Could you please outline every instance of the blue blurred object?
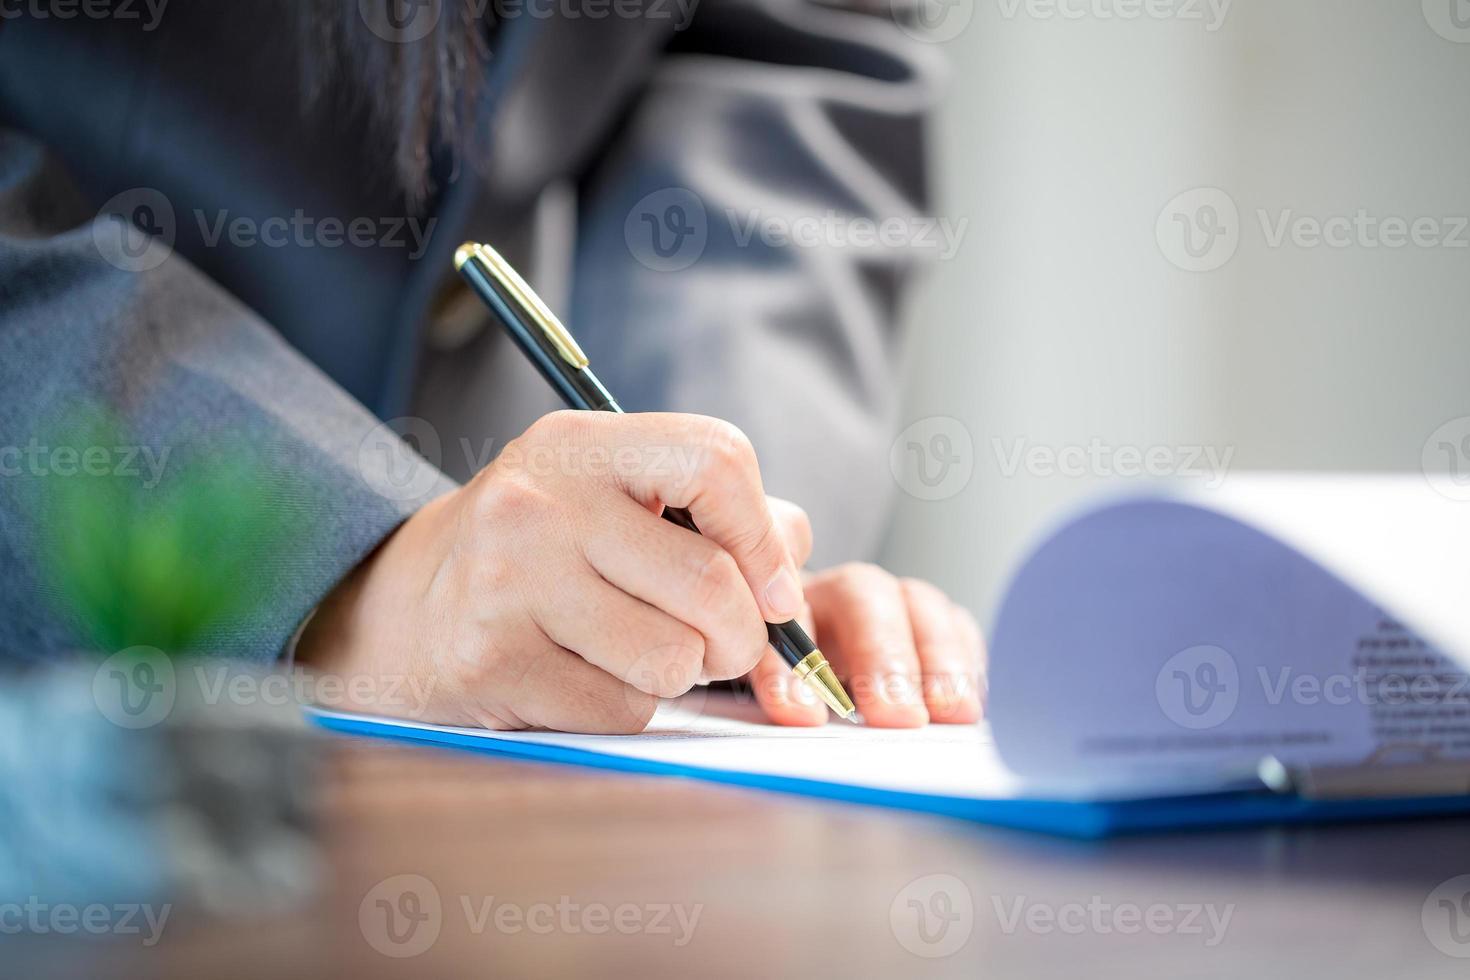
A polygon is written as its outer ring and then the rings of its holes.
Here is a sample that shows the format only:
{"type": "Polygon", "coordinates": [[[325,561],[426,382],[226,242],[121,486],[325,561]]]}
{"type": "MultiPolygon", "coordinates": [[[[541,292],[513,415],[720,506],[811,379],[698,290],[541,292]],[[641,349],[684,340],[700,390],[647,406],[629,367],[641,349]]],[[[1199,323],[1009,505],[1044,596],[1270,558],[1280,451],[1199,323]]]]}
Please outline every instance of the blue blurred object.
{"type": "MultiPolygon", "coordinates": [[[[188,913],[233,914],[277,910],[313,892],[320,866],[312,801],[318,742],[303,724],[294,704],[266,704],[262,699],[221,697],[183,679],[203,676],[161,661],[168,694],[167,709],[149,717],[130,719],[106,700],[116,657],[102,663],[81,659],[64,665],[18,669],[0,673],[0,887],[0,905],[170,904],[188,913]]],[[[261,675],[234,664],[213,666],[219,679],[249,678],[238,690],[259,692],[261,675]]]]}

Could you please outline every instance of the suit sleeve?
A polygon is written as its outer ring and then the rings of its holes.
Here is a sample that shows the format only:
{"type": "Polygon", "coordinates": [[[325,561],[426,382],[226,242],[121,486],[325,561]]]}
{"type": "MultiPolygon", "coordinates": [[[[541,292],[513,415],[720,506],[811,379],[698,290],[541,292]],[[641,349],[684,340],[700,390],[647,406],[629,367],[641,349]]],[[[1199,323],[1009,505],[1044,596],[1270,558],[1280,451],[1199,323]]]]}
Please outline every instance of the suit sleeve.
{"type": "Polygon", "coordinates": [[[651,77],[645,92],[582,186],[572,313],[594,362],[627,409],[688,411],[724,417],[744,429],[758,448],[768,492],[800,502],[814,518],[817,565],[872,556],[880,544],[895,486],[887,465],[899,399],[900,304],[905,284],[938,240],[925,216],[924,122],[938,83],[933,51],[888,18],[810,2],[705,0],[651,77]]]}
{"type": "MultiPolygon", "coordinates": [[[[132,499],[171,507],[166,493],[176,468],[227,466],[230,473],[249,474],[250,506],[303,518],[299,536],[279,542],[238,580],[247,600],[232,604],[240,615],[210,625],[207,652],[267,662],[277,657],[303,618],[333,586],[416,508],[453,485],[412,454],[383,453],[377,420],[289,346],[262,320],[189,264],[116,219],[95,219],[95,204],[84,202],[54,157],[29,137],[0,127],[0,513],[0,656],[40,659],[88,645],[88,638],[47,569],[66,514],[46,508],[90,448],[85,470],[109,489],[121,480],[138,490],[132,499]],[[66,447],[53,440],[83,406],[98,407],[120,422],[120,445],[66,447]]],[[[182,595],[190,581],[162,584],[182,595]]],[[[123,523],[142,516],[122,512],[123,523]]]]}

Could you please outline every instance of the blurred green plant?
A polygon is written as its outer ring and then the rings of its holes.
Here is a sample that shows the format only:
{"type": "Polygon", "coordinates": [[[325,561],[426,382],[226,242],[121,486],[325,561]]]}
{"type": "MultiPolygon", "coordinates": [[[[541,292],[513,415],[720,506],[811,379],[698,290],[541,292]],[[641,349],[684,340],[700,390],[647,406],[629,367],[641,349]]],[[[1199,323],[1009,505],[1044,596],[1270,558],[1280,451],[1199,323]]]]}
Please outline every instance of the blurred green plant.
{"type": "MultiPolygon", "coordinates": [[[[78,641],[108,653],[143,644],[174,654],[204,650],[213,636],[249,622],[271,600],[271,581],[264,568],[279,565],[282,551],[308,547],[308,494],[281,492],[286,481],[269,479],[255,447],[241,446],[236,452],[213,447],[209,453],[170,453],[156,486],[138,477],[80,472],[37,479],[40,518],[37,545],[47,585],[79,632],[78,641]]],[[[51,445],[102,448],[138,447],[115,415],[100,408],[80,409],[50,437],[51,445]]]]}

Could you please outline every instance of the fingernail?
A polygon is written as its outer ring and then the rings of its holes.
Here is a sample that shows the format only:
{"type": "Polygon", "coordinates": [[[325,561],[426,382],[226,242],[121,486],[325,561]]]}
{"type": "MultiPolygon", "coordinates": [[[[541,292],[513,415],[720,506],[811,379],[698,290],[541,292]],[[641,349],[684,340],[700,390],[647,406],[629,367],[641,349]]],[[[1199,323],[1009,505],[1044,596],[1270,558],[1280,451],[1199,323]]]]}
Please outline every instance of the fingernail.
{"type": "Polygon", "coordinates": [[[922,708],[924,703],[920,679],[907,673],[891,672],[884,675],[880,681],[881,695],[888,703],[895,706],[918,707],[922,708]]]}
{"type": "Polygon", "coordinates": [[[972,679],[965,674],[937,675],[925,679],[925,700],[930,710],[931,715],[946,718],[958,715],[968,716],[978,714],[980,707],[978,690],[972,679]]]}
{"type": "Polygon", "coordinates": [[[784,622],[794,619],[803,609],[803,595],[799,584],[790,570],[783,568],[767,586],[765,590],[765,598],[771,612],[779,621],[784,622]]]}

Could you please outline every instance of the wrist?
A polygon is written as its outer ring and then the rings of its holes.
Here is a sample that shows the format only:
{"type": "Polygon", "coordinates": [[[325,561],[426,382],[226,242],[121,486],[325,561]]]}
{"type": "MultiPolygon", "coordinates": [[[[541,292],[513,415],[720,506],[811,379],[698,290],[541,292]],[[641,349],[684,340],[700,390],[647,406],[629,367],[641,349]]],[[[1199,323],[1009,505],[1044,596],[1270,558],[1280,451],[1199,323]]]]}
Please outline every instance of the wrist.
{"type": "Polygon", "coordinates": [[[296,662],[320,671],[340,671],[350,659],[361,660],[363,655],[384,638],[374,610],[406,610],[404,603],[423,593],[411,586],[420,577],[414,573],[421,560],[430,554],[434,538],[429,528],[439,523],[439,516],[451,493],[428,503],[393,531],[328,593],[302,628],[296,647],[296,662]]]}

